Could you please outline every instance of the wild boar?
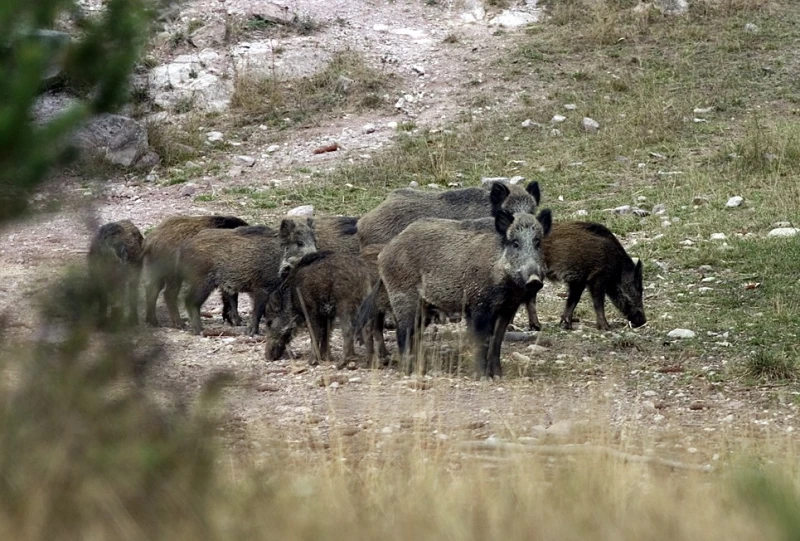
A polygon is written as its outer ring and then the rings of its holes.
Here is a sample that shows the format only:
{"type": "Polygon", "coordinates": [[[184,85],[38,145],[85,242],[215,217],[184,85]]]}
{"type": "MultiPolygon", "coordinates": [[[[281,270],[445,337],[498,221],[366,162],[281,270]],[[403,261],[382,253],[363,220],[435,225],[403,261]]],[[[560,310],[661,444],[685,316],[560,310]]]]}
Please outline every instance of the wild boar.
{"type": "Polygon", "coordinates": [[[124,304],[127,297],[128,311],[127,320],[132,324],[138,323],[138,291],[142,266],[143,237],[139,229],[129,220],[123,220],[102,225],[92,240],[88,254],[88,263],[90,280],[98,289],[98,309],[101,323],[107,321],[109,303],[111,307],[111,321],[119,321],[124,314],[124,304]]]}
{"type": "MultiPolygon", "coordinates": [[[[207,229],[229,229],[249,225],[245,221],[233,216],[215,216],[174,216],[166,219],[146,236],[143,249],[144,267],[148,276],[146,287],[146,320],[150,325],[158,326],[155,307],[158,295],[164,288],[164,300],[168,308],[172,325],[179,328],[182,326],[177,300],[182,283],[181,279],[176,273],[175,260],[178,250],[182,243],[201,231],[207,229]]],[[[230,299],[223,298],[224,307],[230,304],[230,299]]]]}
{"type": "MultiPolygon", "coordinates": [[[[355,357],[354,338],[354,322],[359,308],[370,292],[373,276],[366,262],[359,257],[348,254],[326,251],[304,256],[289,272],[279,289],[270,294],[265,316],[268,329],[268,337],[265,353],[267,360],[275,360],[281,357],[300,324],[305,321],[312,337],[313,349],[310,364],[330,360],[330,334],[337,318],[341,327],[343,338],[343,357],[338,366],[344,366],[355,357]]],[[[371,332],[366,332],[364,336],[367,358],[371,360],[373,352],[371,332]]]]}
{"type": "Polygon", "coordinates": [[[249,332],[252,336],[258,332],[259,321],[270,293],[280,285],[279,268],[282,260],[296,260],[317,250],[312,218],[294,220],[283,219],[278,230],[267,226],[242,227],[231,230],[206,230],[198,233],[180,247],[177,265],[180,273],[189,285],[185,300],[193,333],[201,333],[200,308],[214,289],[218,288],[226,295],[233,296],[239,293],[249,293],[253,301],[249,332]]]}
{"type": "Polygon", "coordinates": [[[502,208],[511,213],[527,213],[534,214],[541,198],[538,182],[531,182],[524,188],[518,185],[507,185],[501,182],[494,182],[488,187],[475,187],[431,193],[412,189],[401,189],[391,192],[383,202],[359,219],[357,226],[357,233],[361,247],[373,244],[386,244],[413,222],[422,218],[439,218],[457,220],[475,219],[494,216],[502,208]]]}
{"type": "Polygon", "coordinates": [[[380,283],[386,289],[396,322],[398,347],[405,370],[409,373],[412,368],[411,355],[415,348],[415,329],[420,325],[419,314],[425,314],[425,305],[429,304],[449,313],[464,313],[469,331],[476,343],[475,368],[479,377],[500,377],[502,372],[500,364],[500,350],[506,329],[521,303],[532,291],[541,287],[545,272],[541,244],[550,231],[552,217],[550,209],[543,209],[537,217],[524,213],[513,214],[501,208],[493,218],[461,221],[438,219],[422,219],[410,225],[387,245],[378,256],[380,283]],[[486,227],[493,221],[494,231],[486,227]]]}
{"type": "Polygon", "coordinates": [[[333,216],[329,217],[315,217],[315,231],[317,238],[317,242],[319,251],[332,251],[354,255],[358,255],[360,251],[360,247],[357,232],[357,226],[358,218],[345,216],[333,216]]]}
{"type": "MultiPolygon", "coordinates": [[[[631,258],[611,231],[601,224],[585,222],[554,223],[551,233],[542,243],[547,270],[546,279],[555,282],[565,282],[568,286],[568,296],[560,324],[563,329],[571,329],[573,313],[587,284],[591,294],[598,328],[602,330],[611,330],[605,316],[605,298],[606,295],[635,328],[644,325],[646,320],[643,302],[643,267],[641,261],[631,258]]],[[[533,316],[535,324],[539,327],[534,294],[533,299],[533,316]]]]}

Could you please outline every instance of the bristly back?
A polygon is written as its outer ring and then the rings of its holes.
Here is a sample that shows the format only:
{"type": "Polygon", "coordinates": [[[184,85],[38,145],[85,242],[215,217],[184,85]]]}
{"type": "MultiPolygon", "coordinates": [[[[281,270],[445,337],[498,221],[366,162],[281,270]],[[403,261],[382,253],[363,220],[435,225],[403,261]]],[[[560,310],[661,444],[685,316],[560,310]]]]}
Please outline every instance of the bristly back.
{"type": "Polygon", "coordinates": [[[277,237],[278,231],[268,226],[264,225],[260,225],[256,226],[243,226],[235,228],[234,231],[237,235],[250,236],[264,236],[264,235],[277,237]]]}
{"type": "Polygon", "coordinates": [[[103,225],[99,229],[97,235],[98,240],[104,241],[104,240],[122,236],[125,234],[125,230],[120,224],[115,222],[111,222],[103,225]]]}
{"type": "Polygon", "coordinates": [[[608,228],[603,225],[598,223],[588,222],[577,222],[580,226],[588,232],[595,235],[610,239],[617,244],[621,246],[620,242],[612,232],[608,228]]]}
{"type": "Polygon", "coordinates": [[[213,227],[223,229],[231,229],[244,226],[248,226],[248,223],[241,219],[237,217],[233,216],[220,216],[216,215],[211,217],[211,222],[213,227]]]}
{"type": "Polygon", "coordinates": [[[358,217],[351,217],[343,216],[336,218],[337,224],[337,228],[340,235],[345,236],[351,236],[357,234],[357,227],[358,217]]]}
{"type": "Polygon", "coordinates": [[[335,252],[328,250],[324,251],[320,251],[308,254],[307,254],[295,265],[295,269],[297,269],[311,265],[326,259],[335,253],[335,252]]]}

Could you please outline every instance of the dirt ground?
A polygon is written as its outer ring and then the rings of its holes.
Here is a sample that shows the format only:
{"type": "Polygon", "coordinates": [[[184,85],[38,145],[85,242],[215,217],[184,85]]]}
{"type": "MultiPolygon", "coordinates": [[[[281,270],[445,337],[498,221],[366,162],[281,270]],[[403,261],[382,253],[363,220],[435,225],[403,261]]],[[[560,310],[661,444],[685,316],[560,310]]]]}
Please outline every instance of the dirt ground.
{"type": "MultiPolygon", "coordinates": [[[[570,334],[556,330],[562,302],[559,287],[550,285],[543,289],[540,313],[546,328],[542,340],[547,350],[530,351],[531,342],[507,342],[502,353],[507,377],[499,382],[477,382],[465,374],[437,370],[422,378],[404,376],[394,369],[337,371],[332,366],[308,367],[308,335],[304,332],[291,343],[294,360],[266,362],[262,339],[246,337],[245,326],[232,330],[221,323],[219,297],[214,293],[204,308],[214,317],[204,319],[205,329],[227,331],[224,337],[195,337],[185,330],[162,328],[153,331],[165,342],[168,354],[148,377],[152,388],[176,390],[190,399],[208,376],[220,369],[230,369],[242,383],[225,392],[226,440],[234,448],[258,450],[276,438],[302,448],[331,445],[342,438],[387,440],[413,433],[442,444],[455,439],[530,438],[577,442],[599,438],[634,449],[706,464],[719,460],[731,438],[791,438],[798,427],[796,394],[781,387],[747,387],[732,378],[717,382],[709,374],[725,372],[724,355],[687,357],[673,353],[646,329],[629,331],[614,308],[608,308],[616,331],[604,334],[593,328],[594,317],[585,298],[582,324],[570,334]],[[644,350],[624,346],[623,338],[633,331],[654,345],[644,350]],[[320,385],[321,376],[336,374],[336,385],[320,385]]],[[[312,128],[288,132],[278,152],[265,154],[266,143],[246,143],[230,152],[257,156],[256,166],[232,180],[224,174],[192,180],[211,190],[238,184],[257,187],[278,179],[291,183],[300,167],[317,170],[356,160],[390,142],[393,133],[385,124],[412,118],[420,125],[441,126],[464,109],[473,93],[471,79],[494,80],[494,61],[515,40],[515,32],[497,32],[485,22],[466,24],[461,17],[465,9],[453,3],[433,8],[422,1],[297,0],[291,9],[328,22],[343,20],[346,24],[331,24],[311,36],[286,38],[284,45],[291,50],[325,53],[345,43],[362,51],[373,63],[391,57],[390,68],[401,77],[402,94],[421,96],[408,111],[382,112],[332,119],[312,128]],[[339,141],[343,151],[314,156],[309,150],[331,140],[339,141]],[[371,122],[379,128],[373,134],[364,134],[360,127],[371,122]],[[441,44],[448,33],[459,33],[457,43],[441,44]],[[416,32],[391,33],[392,29],[410,29],[416,32]],[[424,65],[425,77],[412,69],[424,65]]],[[[0,236],[0,308],[11,317],[10,337],[30,338],[37,324],[31,298],[56,276],[63,263],[82,262],[90,240],[84,210],[43,215],[7,229],[0,236]]],[[[94,201],[99,222],[130,218],[144,231],[173,214],[236,212],[235,206],[196,202],[181,195],[182,185],[164,186],[134,177],[110,178],[94,201]]],[[[182,19],[221,17],[220,10],[257,11],[257,1],[197,0],[182,4],[182,19]]],[[[433,355],[444,358],[458,350],[464,327],[449,324],[428,331],[431,342],[446,349],[433,355]]],[[[495,109],[515,102],[518,90],[499,82],[480,89],[496,97],[495,109]]],[[[62,192],[87,201],[90,190],[79,179],[67,177],[58,182],[62,192]]],[[[244,317],[249,313],[249,300],[240,300],[244,317]]],[[[159,61],[168,63],[171,52],[161,51],[159,61]]],[[[335,340],[333,354],[341,354],[340,341],[335,340]]],[[[469,369],[472,353],[467,349],[464,361],[469,369]]],[[[159,318],[168,321],[159,299],[159,318]]],[[[524,325],[523,312],[516,323],[524,325]]]]}

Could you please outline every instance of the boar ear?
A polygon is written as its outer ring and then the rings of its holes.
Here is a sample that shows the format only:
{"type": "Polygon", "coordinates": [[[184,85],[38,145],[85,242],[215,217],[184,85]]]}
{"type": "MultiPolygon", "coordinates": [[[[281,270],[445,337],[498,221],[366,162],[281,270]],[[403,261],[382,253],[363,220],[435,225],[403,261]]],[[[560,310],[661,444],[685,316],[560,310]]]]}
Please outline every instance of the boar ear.
{"type": "Polygon", "coordinates": [[[500,182],[493,182],[490,194],[490,201],[492,209],[492,213],[496,214],[499,209],[510,193],[508,187],[504,184],[500,182]]]}
{"type": "Polygon", "coordinates": [[[282,219],[280,226],[280,232],[281,236],[287,236],[292,233],[295,229],[295,224],[293,220],[289,219],[282,219]]]}
{"type": "Polygon", "coordinates": [[[314,218],[310,217],[308,218],[307,219],[307,224],[309,228],[314,229],[314,218]]]}
{"type": "Polygon", "coordinates": [[[539,185],[537,181],[533,181],[527,185],[526,190],[534,199],[539,206],[540,200],[540,189],[539,185]]]}
{"type": "Polygon", "coordinates": [[[543,209],[538,213],[537,219],[541,225],[543,230],[543,235],[546,236],[550,233],[552,225],[552,211],[549,209],[543,209]]]}
{"type": "Polygon", "coordinates": [[[497,213],[495,217],[495,227],[498,233],[505,236],[508,229],[514,221],[514,215],[504,209],[500,209],[497,213]]]}

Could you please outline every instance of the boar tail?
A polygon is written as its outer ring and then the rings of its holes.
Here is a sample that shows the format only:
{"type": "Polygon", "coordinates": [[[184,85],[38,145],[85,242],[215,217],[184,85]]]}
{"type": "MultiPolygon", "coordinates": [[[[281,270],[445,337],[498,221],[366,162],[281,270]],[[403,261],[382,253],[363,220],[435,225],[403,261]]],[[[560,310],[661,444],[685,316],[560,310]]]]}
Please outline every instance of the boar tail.
{"type": "Polygon", "coordinates": [[[369,323],[373,321],[376,316],[377,306],[377,296],[383,287],[383,283],[380,278],[373,287],[369,294],[361,305],[354,321],[355,332],[357,336],[361,334],[364,329],[369,323]]]}

